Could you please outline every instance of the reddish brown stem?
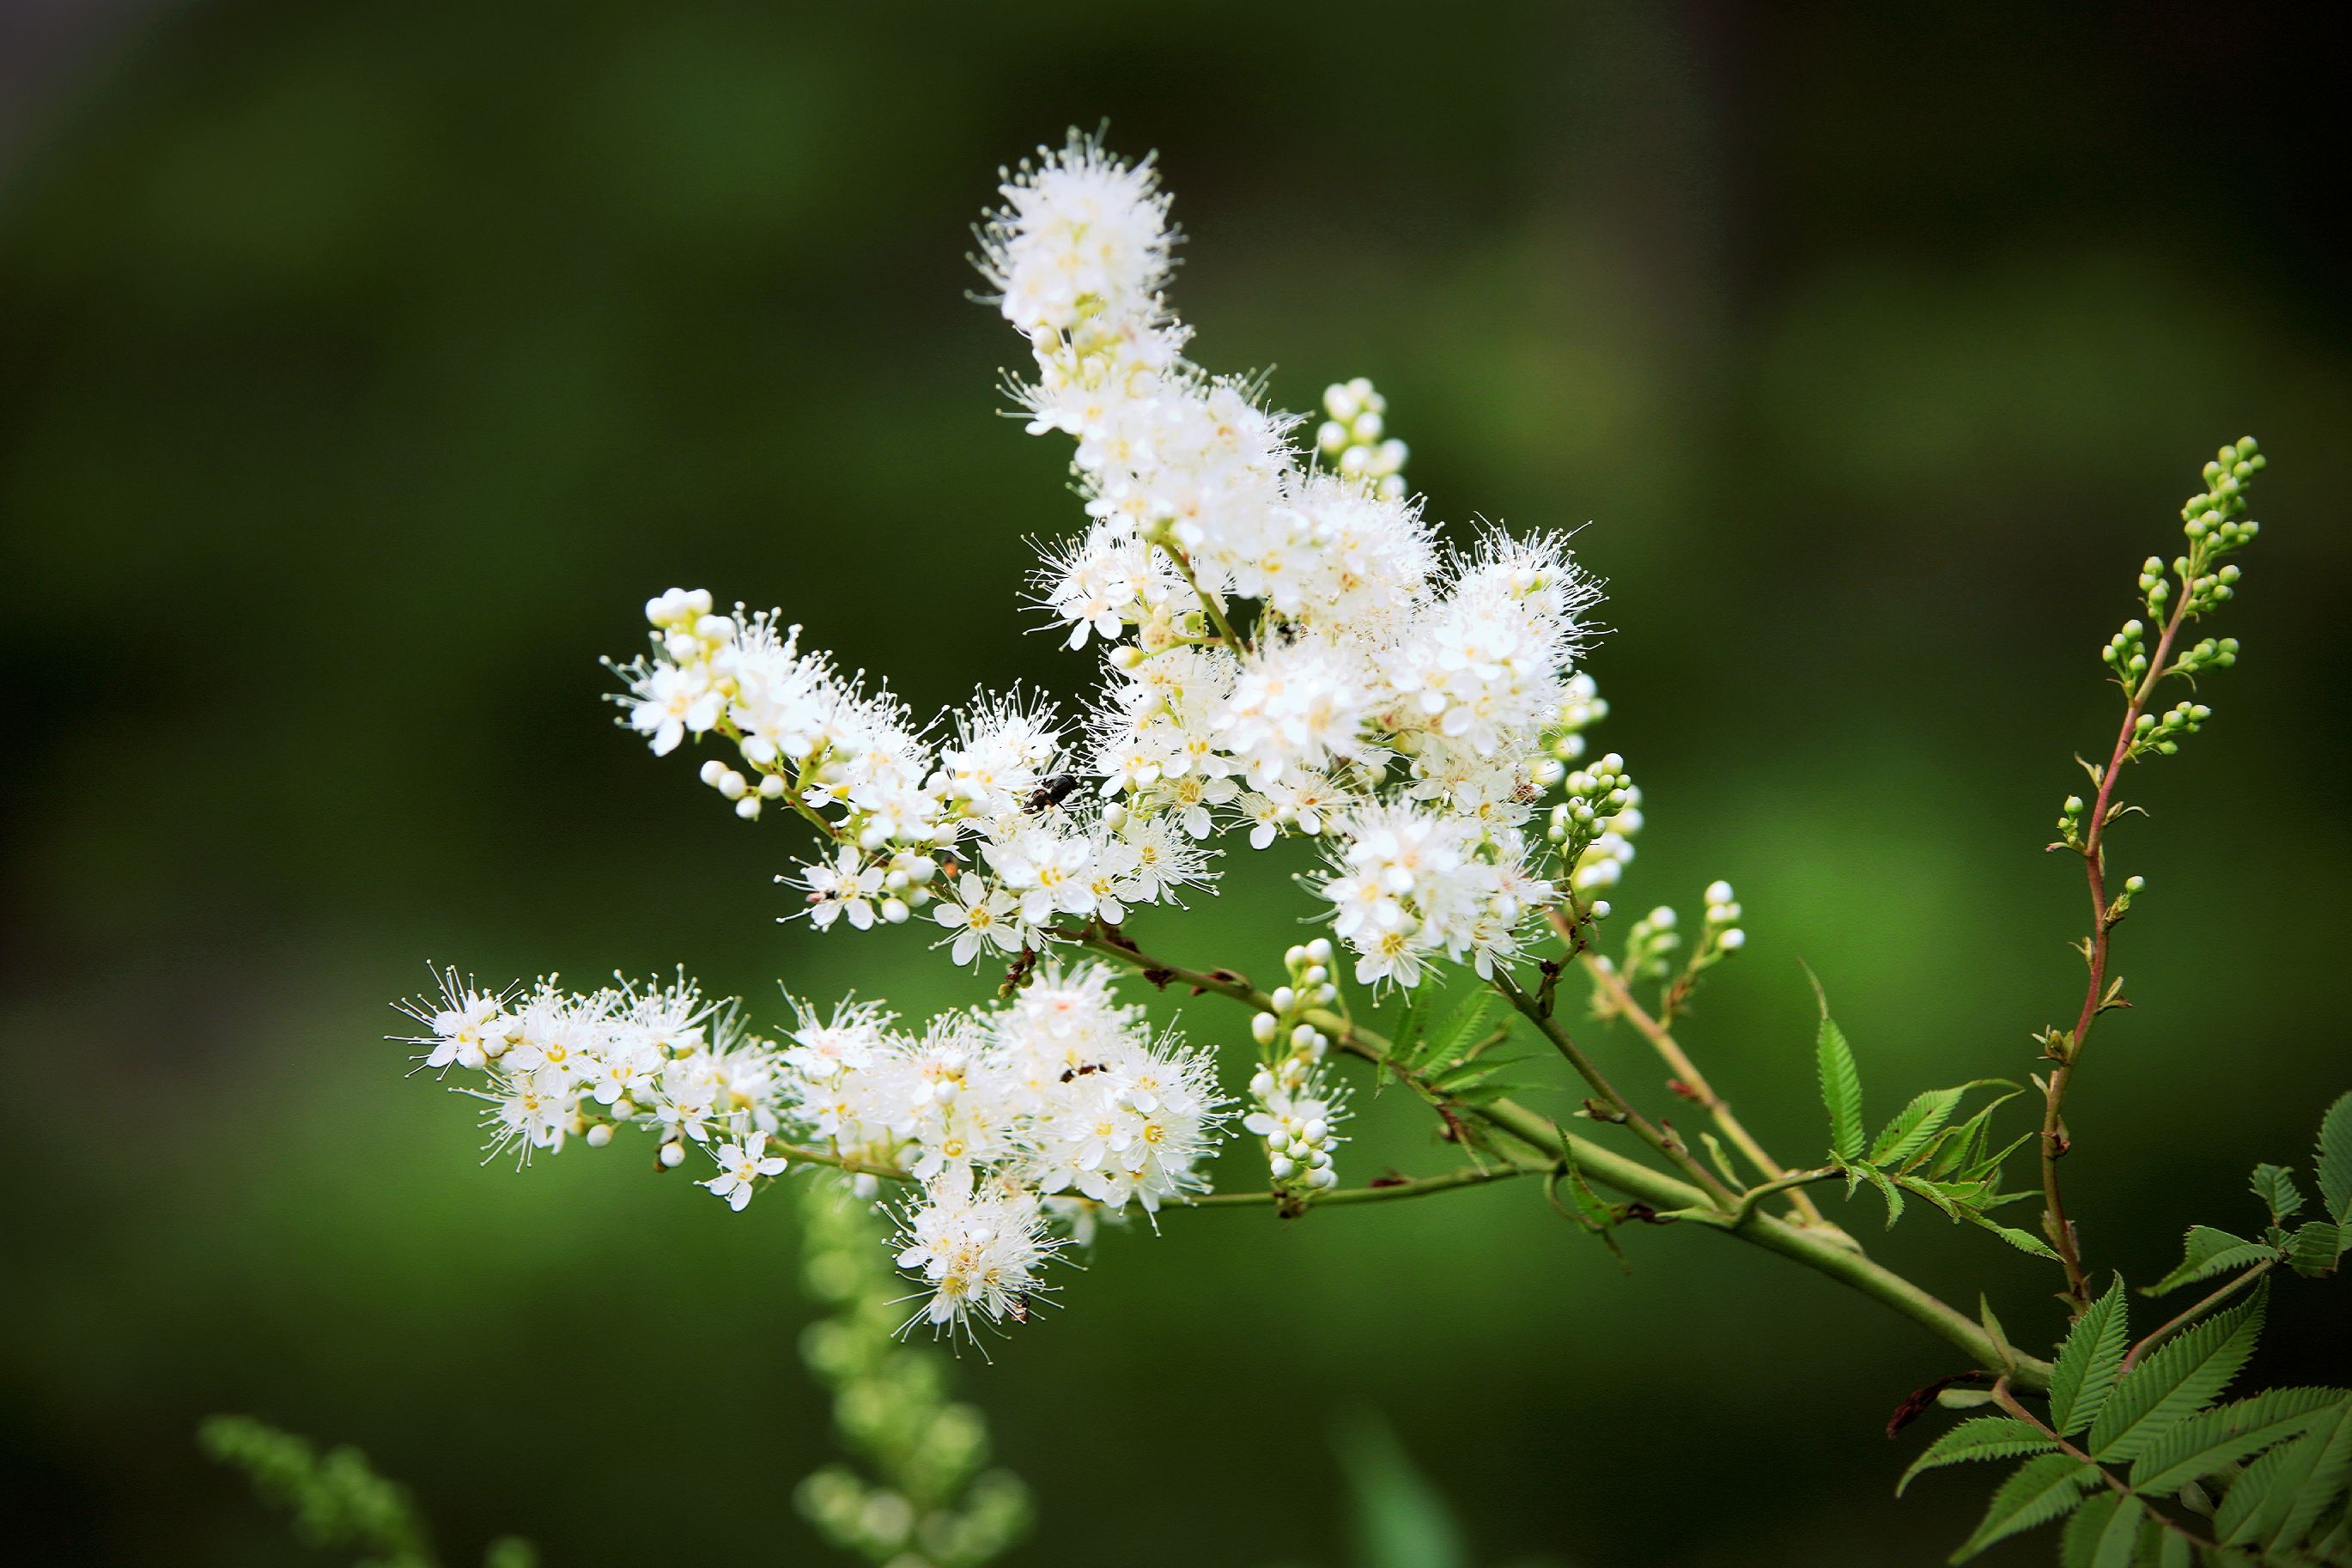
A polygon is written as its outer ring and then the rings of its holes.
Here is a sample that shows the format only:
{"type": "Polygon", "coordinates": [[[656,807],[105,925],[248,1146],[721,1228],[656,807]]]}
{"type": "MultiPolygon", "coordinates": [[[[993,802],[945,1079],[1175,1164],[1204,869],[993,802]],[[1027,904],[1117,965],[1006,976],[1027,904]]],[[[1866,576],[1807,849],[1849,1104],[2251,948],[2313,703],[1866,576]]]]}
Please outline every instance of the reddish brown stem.
{"type": "Polygon", "coordinates": [[[2074,1225],[2066,1214],[2056,1167],[2069,1146],[2063,1123],[2063,1104],[2074,1068],[2104,997],[2113,924],[2105,876],[2104,840],[2116,781],[2137,734],[2137,723],[2166,668],[2172,646],[2186,618],[2192,595],[2185,580],[2179,599],[2161,631],[2144,679],[2130,692],[2118,734],[2105,767],[2101,772],[2082,847],[2095,920],[2088,954],[2089,981],[2076,1026],[2059,1049],[2045,1084],[2045,1106],[2040,1140],[2046,1228],[2067,1276],[2066,1299],[2077,1316],[2090,1304],[2091,1291],[2074,1225]]]}

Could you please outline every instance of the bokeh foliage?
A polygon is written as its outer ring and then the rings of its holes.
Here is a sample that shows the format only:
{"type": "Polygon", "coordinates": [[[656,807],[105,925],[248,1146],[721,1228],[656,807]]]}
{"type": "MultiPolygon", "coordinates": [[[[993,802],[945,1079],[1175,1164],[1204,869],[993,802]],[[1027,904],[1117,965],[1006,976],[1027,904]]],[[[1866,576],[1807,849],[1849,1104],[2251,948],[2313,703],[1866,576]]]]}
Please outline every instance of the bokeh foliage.
{"type": "MultiPolygon", "coordinates": [[[[640,601],[674,582],[774,604],[924,704],[1079,669],[1007,616],[1026,537],[1071,525],[1056,451],[995,417],[1011,339],[967,300],[967,225],[997,164],[1075,121],[1161,153],[1192,239],[1178,286],[1211,366],[1265,365],[1290,407],[1340,375],[1375,376],[1440,517],[1580,524],[1617,630],[1593,662],[1651,808],[1628,908],[1735,880],[1754,939],[1685,1035],[1759,1133],[1790,1150],[1817,1136],[1804,956],[1888,1082],[2015,1076],[2074,987],[2079,879],[2038,853],[2053,806],[2112,720],[2095,655],[2205,451],[2250,429],[2276,458],[2211,732],[2143,790],[2158,816],[2127,848],[2153,889],[2119,942],[2135,996],[2078,1086],[2069,1190],[2095,1258],[2153,1279],[2189,1218],[2137,1201],[2153,1176],[2228,1195],[2343,1079],[2345,1018],[2329,976],[2348,938],[2342,599],[2352,578],[2352,389],[2328,62],[2290,23],[2210,5],[2102,19],[1995,4],[1952,21],[1878,9],[1269,7],[856,8],[225,2],[169,9],[53,105],[0,192],[0,632],[20,684],[1,784],[0,1047],[18,1085],[0,1336],[0,1510],[34,1554],[191,1567],[293,1560],[273,1524],[192,1450],[195,1416],[230,1407],[363,1448],[426,1499],[455,1557],[512,1528],[559,1563],[810,1558],[791,1488],[829,1453],[825,1402],[802,1369],[790,1204],[736,1215],[617,1150],[514,1176],[476,1168],[466,1108],[399,1076],[385,1003],[445,959],[498,976],[691,964],[721,990],[881,993],[919,1012],[974,994],[908,934],[824,941],[774,924],[786,828],[752,829],[610,726],[595,656],[634,649],[640,601]],[[2226,817],[2225,854],[2184,847],[2189,815],[2226,817]]],[[[1949,1356],[1815,1279],[1667,1232],[1633,1236],[1633,1278],[1509,1187],[1297,1225],[1214,1212],[1107,1245],[1062,1311],[961,1374],[1042,1509],[1021,1563],[1337,1561],[1346,1504],[1323,1433],[1359,1404],[1382,1411],[1492,1561],[1884,1563],[1958,1538],[1980,1499],[1924,1485],[1896,1506],[1885,1409],[1949,1356]],[[1737,1457],[1693,1508],[1690,1477],[1737,1457]]],[[[1955,1294],[1997,1280],[2013,1334],[2053,1337],[2040,1265],[1915,1223],[1883,1246],[1955,1294]]],[[[2337,1301],[2281,1291],[2261,1374],[2272,1382],[2352,1379],[2337,1301]]],[[[1303,907],[1271,861],[1235,876],[1213,961],[1272,966],[1303,907]]],[[[1354,1163],[1436,1166],[1423,1130],[1383,1103],[1354,1163]]],[[[1630,1086],[1658,1087],[1631,1040],[1605,1044],[1630,1086]]],[[[1238,1041],[1240,1018],[1199,1003],[1186,1021],[1238,1041]]]]}

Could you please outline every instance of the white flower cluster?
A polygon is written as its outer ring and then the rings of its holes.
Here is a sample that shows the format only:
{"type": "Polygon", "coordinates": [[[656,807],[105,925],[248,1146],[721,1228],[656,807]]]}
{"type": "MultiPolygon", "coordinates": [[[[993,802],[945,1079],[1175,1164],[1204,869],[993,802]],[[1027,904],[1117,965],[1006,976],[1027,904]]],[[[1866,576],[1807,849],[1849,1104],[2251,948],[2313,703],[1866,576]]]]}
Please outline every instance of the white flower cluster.
{"type": "Polygon", "coordinates": [[[1209,882],[1209,852],[1169,824],[1106,811],[1061,771],[1067,745],[1051,705],[982,694],[948,722],[937,744],[893,694],[841,674],[828,656],[799,647],[799,626],[781,626],[774,613],[714,612],[709,592],[672,589],[647,604],[654,651],[620,670],[627,723],[664,754],[688,736],[718,732],[734,743],[743,767],[712,758],[700,775],[748,819],[780,801],[821,827],[834,848],[785,879],[805,890],[807,918],[821,930],[843,920],[858,930],[901,921],[935,900],[959,964],[1043,943],[1043,931],[1058,918],[1122,920],[1129,905],[1176,900],[1182,889],[1209,882]],[[967,858],[943,889],[940,880],[961,847],[967,858]]]}
{"type": "Polygon", "coordinates": [[[567,992],[551,975],[525,989],[486,992],[452,971],[438,975],[438,994],[403,1006],[425,1032],[402,1039],[425,1047],[422,1067],[441,1073],[454,1067],[483,1075],[465,1090],[488,1104],[484,1121],[493,1154],[512,1151],[525,1163],[536,1151],[556,1152],[575,1136],[596,1147],[610,1142],[614,1124],[637,1121],[660,1131],[664,1165],[681,1163],[686,1142],[733,1149],[736,1165],[746,1150],[760,1152],[778,1128],[776,1063],[772,1045],[748,1033],[733,1005],[713,1005],[688,981],[641,987],[626,983],[588,993],[567,992]]]}
{"type": "Polygon", "coordinates": [[[1116,821],[1175,819],[1194,838],[1230,824],[1262,848],[1282,833],[1336,834],[1338,935],[1357,952],[1359,979],[1413,984],[1435,952],[1488,967],[1515,952],[1517,928],[1556,898],[1521,830],[1540,794],[1560,782],[1589,700],[1570,673],[1593,591],[1557,534],[1521,541],[1492,531],[1470,552],[1444,552],[1402,482],[1403,445],[1385,434],[1384,403],[1367,381],[1331,387],[1318,443],[1336,468],[1312,467],[1289,440],[1297,421],[1262,407],[1250,383],[1208,374],[1183,357],[1190,334],[1167,307],[1168,202],[1149,163],[1129,167],[1078,136],[1006,179],[1003,208],[982,228],[983,265],[1003,315],[1030,342],[1035,378],[1022,390],[1034,431],[1068,434],[1090,524],[1079,539],[1048,549],[1035,591],[1076,648],[1094,637],[1107,644],[1105,689],[1090,726],[1090,768],[1116,821]],[[1234,621],[1244,600],[1258,606],[1248,636],[1234,621]]]}
{"type": "Polygon", "coordinates": [[[719,1170],[702,1184],[739,1211],[799,1146],[848,1168],[914,1181],[924,1195],[906,1209],[900,1263],[931,1290],[920,1317],[959,1330],[1024,1314],[1041,1269],[1071,1235],[1087,1236],[1098,1219],[1160,1206],[1201,1189],[1225,1117],[1211,1053],[1150,1032],[1140,1008],[1117,1003],[1105,967],[1045,963],[1010,1001],[982,1011],[944,1014],[913,1035],[872,1004],[845,1003],[824,1016],[803,1006],[781,1045],[745,1033],[732,1006],[712,1007],[691,984],[566,994],[550,978],[521,994],[485,993],[448,973],[438,997],[411,1006],[426,1068],[480,1071],[494,1149],[555,1150],[572,1135],[601,1147],[625,1123],[656,1132],[664,1166],[681,1164],[688,1142],[706,1146],[719,1170]]]}

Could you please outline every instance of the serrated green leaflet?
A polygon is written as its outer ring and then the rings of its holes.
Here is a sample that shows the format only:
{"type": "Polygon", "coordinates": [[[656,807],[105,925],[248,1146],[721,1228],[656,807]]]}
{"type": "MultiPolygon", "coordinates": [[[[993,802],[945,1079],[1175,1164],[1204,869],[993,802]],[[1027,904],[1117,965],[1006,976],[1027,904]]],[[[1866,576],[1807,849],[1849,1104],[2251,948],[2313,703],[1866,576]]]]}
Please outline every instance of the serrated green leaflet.
{"type": "Polygon", "coordinates": [[[2061,1568],[2130,1568],[2147,1511],[2140,1500],[2107,1492],[2087,1498],[2069,1521],[2061,1543],[2061,1568]]]}
{"type": "Polygon", "coordinates": [[[1858,1168],[1878,1191],[1886,1205],[1886,1226],[1891,1228],[1903,1213],[1905,1203],[1901,1190],[1893,1179],[1874,1165],[1864,1165],[1858,1168]]]}
{"type": "Polygon", "coordinates": [[[2323,1119],[2315,1159],[2317,1184],[2328,1215],[2341,1227],[2352,1227],[2352,1091],[2346,1092],[2332,1104],[2323,1119]]]}
{"type": "Polygon", "coordinates": [[[2205,1279],[2273,1258],[2276,1251],[2266,1244],[2252,1241],[2213,1227],[2198,1226],[2185,1233],[2183,1262],[2146,1290],[2149,1295],[2161,1295],[2195,1281],[2205,1279]]]}
{"type": "Polygon", "coordinates": [[[2300,1209],[2305,1200],[2290,1171],[2277,1164],[2264,1163],[2257,1166],[2250,1177],[2250,1186],[2255,1196],[2263,1203],[2273,1221],[2283,1220],[2300,1209]]]}
{"type": "Polygon", "coordinates": [[[2308,1221],[2294,1232],[2288,1245],[2288,1261],[2296,1271],[2306,1276],[2316,1276],[2333,1271],[2345,1247],[2345,1228],[2331,1221],[2308,1221]]]}
{"type": "Polygon", "coordinates": [[[2255,1546],[2265,1553],[2299,1544],[2343,1489],[2352,1467],[2352,1405],[2339,1405],[2319,1416],[2306,1434],[2271,1451],[2246,1469],[2232,1486],[2216,1520],[2217,1535],[2224,1544],[2255,1546]]]}
{"type": "Polygon", "coordinates": [[[2063,1436],[2072,1436],[2091,1426],[2107,1399],[2126,1349],[2127,1307],[2124,1282],[2119,1279],[2075,1321],[2054,1363],[2050,1393],[2052,1426],[2063,1436]]]}
{"type": "Polygon", "coordinates": [[[1964,1563],[2000,1540],[2063,1516],[2079,1503],[2085,1489],[2097,1481],[2098,1469],[2068,1454],[2052,1452],[2026,1461],[1995,1494],[1978,1529],[1949,1560],[1954,1563],[1964,1563]]]}
{"type": "Polygon", "coordinates": [[[1822,1021],[1817,1040],[1817,1064],[1822,1100],[1830,1119],[1832,1148],[1842,1160],[1859,1161],[1863,1152],[1863,1100],[1858,1070],[1851,1048],[1838,1026],[1825,1015],[1822,1021]]]}
{"type": "Polygon", "coordinates": [[[2257,1287],[2257,1293],[2245,1303],[2184,1331],[2123,1376],[2093,1424],[2089,1443],[2093,1457],[2103,1462],[2131,1460],[2221,1393],[2251,1354],[2261,1330],[2266,1300],[2266,1287],[2257,1287]]]}
{"type": "Polygon", "coordinates": [[[1944,1125],[1965,1094],[1966,1087],[1926,1091],[1914,1098],[1879,1133],[1867,1157],[1873,1165],[1899,1165],[1921,1151],[1944,1125]]]}
{"type": "Polygon", "coordinates": [[[2058,1261],[2058,1255],[2042,1239],[2024,1230],[1997,1223],[1986,1217],[1980,1213],[1970,1211],[1961,1216],[1989,1231],[2019,1251],[2051,1261],[2058,1261]]]}
{"type": "Polygon", "coordinates": [[[2136,1489],[2153,1494],[2168,1493],[2302,1432],[2332,1407],[2352,1400],[2352,1394],[2330,1388],[2287,1388],[2272,1390],[2190,1418],[2153,1442],[2133,1464],[2130,1482],[2136,1489]]]}
{"type": "Polygon", "coordinates": [[[1965,1421],[1941,1435],[1906,1471],[1897,1484],[1896,1495],[1900,1496],[1914,1478],[1927,1469],[1958,1463],[2008,1458],[2053,1451],[2056,1446],[2046,1435],[2030,1423],[2007,1416],[1986,1416],[1965,1421]]]}

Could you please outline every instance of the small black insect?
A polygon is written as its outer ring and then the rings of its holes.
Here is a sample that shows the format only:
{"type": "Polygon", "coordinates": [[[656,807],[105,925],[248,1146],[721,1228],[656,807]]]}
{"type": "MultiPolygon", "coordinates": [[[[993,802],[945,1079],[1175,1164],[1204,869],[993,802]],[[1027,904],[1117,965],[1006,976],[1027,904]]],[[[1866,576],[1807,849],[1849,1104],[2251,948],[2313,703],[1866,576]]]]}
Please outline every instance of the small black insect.
{"type": "Polygon", "coordinates": [[[1101,1063],[1085,1063],[1066,1070],[1060,1075],[1059,1081],[1066,1084],[1070,1082],[1076,1077],[1092,1075],[1106,1070],[1101,1063]]]}
{"type": "Polygon", "coordinates": [[[1031,814],[1040,813],[1059,805],[1079,787],[1081,780],[1076,774],[1064,773],[1050,776],[1044,780],[1026,800],[1024,810],[1031,814]]]}

